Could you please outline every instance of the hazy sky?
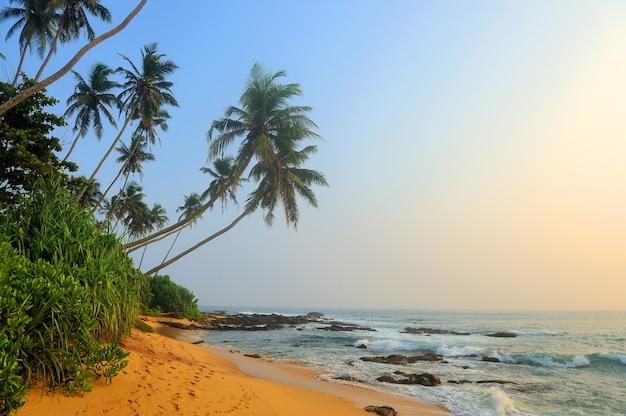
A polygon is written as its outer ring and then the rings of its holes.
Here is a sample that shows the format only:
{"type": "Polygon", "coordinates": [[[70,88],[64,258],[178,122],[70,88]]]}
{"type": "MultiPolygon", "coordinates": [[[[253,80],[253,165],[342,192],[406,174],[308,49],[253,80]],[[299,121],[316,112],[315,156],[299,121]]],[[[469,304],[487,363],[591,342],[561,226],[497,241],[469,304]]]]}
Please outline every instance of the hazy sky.
{"type": "MultiPolygon", "coordinates": [[[[311,115],[324,139],[306,167],[324,172],[331,188],[316,188],[320,209],[311,209],[302,201],[299,231],[287,229],[279,211],[274,227],[268,230],[259,211],[228,233],[162,272],[193,291],[203,306],[265,306],[472,309],[626,309],[626,3],[622,1],[418,1],[414,0],[178,1],[151,0],[129,27],[85,56],[75,69],[86,77],[87,68],[99,60],[114,68],[124,64],[118,52],[139,64],[141,47],[151,42],[181,67],[171,79],[181,108],[170,110],[169,130],[161,135],[162,145],[153,148],[157,161],[145,166],[144,189],[149,203],[160,202],[174,221],[184,195],[205,190],[211,178],[198,170],[206,164],[207,145],[205,133],[228,105],[236,105],[251,67],[258,60],[270,71],[287,70],[286,82],[299,82],[305,95],[295,103],[315,107],[311,115]]],[[[233,220],[242,209],[231,204],[223,214],[218,207],[178,239],[174,252],[184,249],[233,220]]],[[[110,126],[99,144],[92,135],[81,141],[74,154],[83,174],[89,175],[116,133],[110,126]]],[[[3,46],[2,78],[9,79],[17,64],[17,44],[14,38],[3,46]]],[[[143,265],[144,271],[160,262],[170,242],[148,248],[143,265]]],[[[73,91],[72,75],[48,88],[50,93],[64,102],[73,91]]],[[[115,24],[123,19],[136,2],[109,2],[115,24]]],[[[99,179],[105,185],[119,168],[111,157],[99,179]]],[[[52,60],[48,73],[64,64],[71,49],[65,48],[52,60]]],[[[32,77],[39,61],[33,55],[25,67],[32,77]]],[[[70,127],[58,133],[67,144],[73,137],[70,127]]],[[[9,25],[0,25],[2,37],[9,25]]]]}

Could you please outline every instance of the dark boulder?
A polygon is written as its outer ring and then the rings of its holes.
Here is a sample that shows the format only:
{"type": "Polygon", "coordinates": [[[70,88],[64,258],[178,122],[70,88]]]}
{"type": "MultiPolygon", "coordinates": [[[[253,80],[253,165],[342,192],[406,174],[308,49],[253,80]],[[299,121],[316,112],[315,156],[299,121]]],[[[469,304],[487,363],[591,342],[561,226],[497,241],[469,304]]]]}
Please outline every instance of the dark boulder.
{"type": "Polygon", "coordinates": [[[433,353],[422,354],[424,355],[414,356],[409,356],[399,355],[395,354],[384,357],[379,356],[369,357],[361,357],[360,360],[368,362],[374,362],[379,363],[401,365],[405,365],[409,363],[414,363],[420,361],[440,361],[443,359],[441,357],[433,353]]]}
{"type": "Polygon", "coordinates": [[[517,334],[509,332],[495,332],[497,333],[486,334],[486,336],[491,337],[506,338],[510,338],[517,337],[517,334]]]}
{"type": "Polygon", "coordinates": [[[368,412],[374,413],[380,416],[397,416],[398,413],[392,407],[386,406],[375,406],[371,405],[365,407],[364,410],[368,412]]]}
{"type": "Polygon", "coordinates": [[[415,374],[408,374],[400,372],[395,372],[394,374],[400,375],[404,378],[396,379],[393,377],[385,375],[377,378],[377,381],[382,382],[396,384],[403,384],[407,385],[411,384],[417,384],[425,386],[436,386],[441,384],[441,379],[437,376],[429,373],[415,374]]]}
{"type": "Polygon", "coordinates": [[[482,361],[487,362],[493,362],[497,363],[501,361],[497,358],[493,357],[489,357],[483,356],[482,359],[482,361]]]}
{"type": "Polygon", "coordinates": [[[407,327],[400,333],[406,333],[420,335],[431,335],[435,334],[446,335],[461,335],[466,336],[471,334],[469,333],[452,331],[450,330],[435,329],[429,328],[415,328],[407,327]]]}

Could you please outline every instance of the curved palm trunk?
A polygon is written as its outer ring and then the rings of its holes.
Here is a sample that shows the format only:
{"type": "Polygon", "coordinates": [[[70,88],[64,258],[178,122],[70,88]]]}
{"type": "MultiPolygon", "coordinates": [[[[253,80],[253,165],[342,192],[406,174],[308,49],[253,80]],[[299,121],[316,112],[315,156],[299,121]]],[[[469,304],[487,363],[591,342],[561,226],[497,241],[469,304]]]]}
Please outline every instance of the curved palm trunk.
{"type": "Polygon", "coordinates": [[[38,81],[41,76],[44,69],[48,63],[52,56],[56,50],[56,46],[58,42],[60,35],[61,32],[58,27],[54,38],[50,46],[50,49],[46,57],[41,66],[34,79],[35,83],[38,82],[38,81]]]}
{"type": "MultiPolygon", "coordinates": [[[[96,213],[95,212],[104,200],[106,196],[113,186],[118,180],[123,173],[123,168],[121,168],[114,179],[109,185],[94,208],[92,212],[96,213]]],[[[127,183],[128,179],[130,175],[128,174],[125,179],[122,189],[124,189],[127,183]]]]}
{"type": "Polygon", "coordinates": [[[17,84],[23,63],[25,58],[26,51],[26,47],[24,47],[20,55],[20,60],[16,72],[15,76],[11,85],[14,88],[17,84]]]}
{"type": "Polygon", "coordinates": [[[208,237],[195,245],[169,260],[154,268],[145,273],[144,272],[144,277],[147,277],[158,272],[160,270],[168,266],[207,243],[232,229],[233,227],[245,217],[251,213],[246,210],[232,222],[224,228],[208,237]]]}
{"type": "MultiPolygon", "coordinates": [[[[163,259],[161,264],[164,264],[172,250],[179,236],[182,231],[182,229],[180,229],[176,235],[166,254],[163,259]]],[[[148,246],[143,246],[146,247],[148,246]]]]}
{"type": "Polygon", "coordinates": [[[63,159],[63,161],[66,161],[69,157],[73,151],[77,143],[81,136],[81,132],[79,130],[79,132],[72,143],[72,144],[68,152],[63,159]]]}
{"type": "Polygon", "coordinates": [[[124,124],[122,128],[115,139],[106,153],[100,161],[98,165],[77,197],[76,199],[77,203],[82,197],[106,160],[110,154],[115,148],[121,137],[126,128],[131,121],[134,110],[133,110],[126,119],[124,124]]]}
{"type": "MultiPolygon", "coordinates": [[[[210,201],[203,205],[193,216],[184,219],[171,226],[164,228],[157,232],[148,236],[127,244],[124,247],[129,253],[143,246],[159,240],[165,235],[170,235],[178,230],[189,226],[194,220],[198,218],[215,203],[232,184],[232,182],[228,182],[212,197],[210,201]]],[[[252,158],[251,154],[244,162],[240,171],[244,171],[252,158]]]]}
{"type": "Polygon", "coordinates": [[[144,246],[144,251],[143,249],[142,253],[138,267],[138,269],[140,269],[142,265],[146,250],[147,250],[147,246],[144,246]]]}
{"type": "MultiPolygon", "coordinates": [[[[118,197],[113,205],[109,210],[106,215],[104,223],[106,224],[108,223],[115,212],[115,211],[119,205],[123,193],[126,188],[128,180],[130,175],[127,175],[125,179],[124,183],[118,195],[118,197]]],[[[98,206],[101,203],[104,198],[103,198],[98,202],[98,206]]],[[[93,212],[95,213],[95,208],[93,212]]]]}
{"type": "Polygon", "coordinates": [[[81,58],[89,51],[99,44],[123,30],[145,5],[148,0],[140,0],[139,4],[133,10],[119,25],[90,42],[78,51],[70,61],[58,71],[53,74],[49,77],[18,95],[8,100],[0,106],[0,116],[21,102],[55,82],[72,69],[81,58]]]}
{"type": "MultiPolygon", "coordinates": [[[[139,140],[133,146],[127,158],[114,179],[104,192],[100,200],[96,206],[94,212],[104,199],[106,195],[117,181],[127,167],[134,154],[139,146],[139,140]]],[[[123,188],[124,189],[130,175],[130,172],[126,177],[123,188]]]]}

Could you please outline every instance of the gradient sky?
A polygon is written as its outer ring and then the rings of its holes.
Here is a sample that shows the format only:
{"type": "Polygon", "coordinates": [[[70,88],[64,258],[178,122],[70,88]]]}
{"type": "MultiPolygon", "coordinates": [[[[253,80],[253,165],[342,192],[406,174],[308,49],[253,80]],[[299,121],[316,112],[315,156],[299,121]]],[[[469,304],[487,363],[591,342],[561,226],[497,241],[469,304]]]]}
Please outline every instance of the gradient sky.
{"type": "MultiPolygon", "coordinates": [[[[299,231],[288,230],[279,214],[273,228],[267,229],[259,212],[244,220],[235,229],[161,272],[195,292],[200,305],[223,306],[353,307],[437,309],[626,309],[626,3],[622,1],[368,1],[364,0],[268,1],[177,1],[150,0],[130,26],[85,56],[75,69],[85,76],[90,65],[99,60],[114,68],[124,64],[118,52],[139,63],[141,47],[151,42],[181,67],[171,79],[181,108],[170,110],[169,130],[161,135],[162,145],[152,149],[158,161],[145,166],[144,190],[151,205],[155,200],[165,206],[172,221],[184,195],[205,190],[211,178],[198,172],[206,163],[206,132],[227,106],[237,104],[251,66],[258,60],[270,71],[287,70],[286,82],[299,82],[305,95],[295,103],[315,107],[310,116],[318,125],[322,141],[307,167],[324,172],[331,186],[316,189],[320,209],[309,208],[302,201],[299,231]]],[[[218,207],[179,238],[174,251],[186,248],[233,220],[241,210],[231,204],[223,214],[218,207]]],[[[74,155],[82,174],[89,175],[116,133],[110,127],[99,144],[92,135],[80,142],[74,155]]],[[[2,79],[8,79],[16,68],[17,42],[11,38],[1,51],[8,58],[0,64],[2,79]]],[[[64,103],[75,85],[70,74],[47,90],[64,103]]],[[[170,243],[148,248],[142,268],[146,270],[159,262],[170,243]]],[[[121,21],[136,2],[109,2],[115,23],[121,21]]],[[[105,185],[119,168],[111,158],[98,180],[105,185]]],[[[59,51],[47,73],[63,65],[74,47],[59,51]]],[[[33,55],[24,69],[32,76],[38,61],[33,55]]],[[[70,127],[58,133],[67,144],[73,137],[70,127]]],[[[9,25],[2,24],[0,28],[3,37],[9,25]]]]}

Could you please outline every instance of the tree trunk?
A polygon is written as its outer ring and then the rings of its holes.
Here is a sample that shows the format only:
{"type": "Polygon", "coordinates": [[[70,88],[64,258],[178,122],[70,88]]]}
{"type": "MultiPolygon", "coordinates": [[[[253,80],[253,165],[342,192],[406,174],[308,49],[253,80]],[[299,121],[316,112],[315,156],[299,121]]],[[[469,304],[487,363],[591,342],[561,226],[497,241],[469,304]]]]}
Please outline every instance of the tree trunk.
{"type": "Polygon", "coordinates": [[[14,87],[16,86],[19,78],[24,59],[25,59],[26,47],[24,47],[20,55],[20,59],[16,73],[12,83],[11,86],[14,87]]]}
{"type": "Polygon", "coordinates": [[[66,161],[74,149],[77,143],[81,136],[81,134],[80,129],[70,148],[68,152],[64,158],[63,157],[63,161],[66,161]]]}
{"type": "Polygon", "coordinates": [[[50,49],[45,59],[35,77],[34,81],[37,83],[42,74],[43,71],[46,66],[54,53],[56,49],[56,45],[58,42],[59,37],[61,32],[59,28],[57,28],[55,36],[50,46],[50,49]]]}
{"type": "Polygon", "coordinates": [[[79,194],[76,199],[77,203],[81,199],[85,192],[88,188],[105,161],[113,150],[119,141],[125,129],[131,121],[134,110],[127,116],[124,124],[122,128],[106,153],[103,157],[94,171],[84,186],[79,194]]]}
{"type": "Polygon", "coordinates": [[[105,40],[113,36],[123,30],[145,5],[148,0],[140,0],[139,4],[133,10],[119,25],[90,42],[78,51],[74,57],[64,66],[58,71],[53,74],[49,77],[18,95],[8,100],[0,106],[0,116],[21,102],[50,85],[58,80],[73,68],[76,64],[86,53],[105,40]]]}
{"type": "Polygon", "coordinates": [[[184,251],[178,255],[145,273],[144,272],[144,277],[148,277],[151,275],[156,273],[160,270],[170,265],[200,247],[207,243],[232,229],[235,225],[245,217],[251,213],[246,210],[226,227],[210,236],[188,249],[184,251]]]}

